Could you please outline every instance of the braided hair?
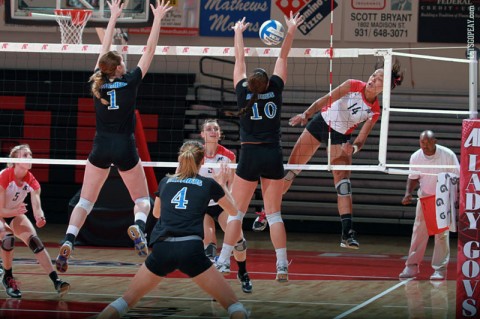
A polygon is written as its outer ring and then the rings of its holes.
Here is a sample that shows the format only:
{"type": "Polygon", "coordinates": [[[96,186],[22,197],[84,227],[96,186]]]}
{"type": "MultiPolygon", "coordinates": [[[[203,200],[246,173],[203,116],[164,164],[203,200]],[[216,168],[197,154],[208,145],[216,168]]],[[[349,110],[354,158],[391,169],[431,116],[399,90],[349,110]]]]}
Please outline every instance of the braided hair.
{"type": "Polygon", "coordinates": [[[247,115],[250,113],[252,105],[258,100],[258,95],[266,90],[268,85],[269,79],[267,72],[261,68],[255,68],[253,72],[247,79],[248,90],[253,93],[249,101],[248,100],[246,105],[238,111],[238,116],[242,116],[247,115]]]}
{"type": "Polygon", "coordinates": [[[121,63],[121,56],[118,52],[114,51],[109,51],[100,58],[98,63],[99,69],[90,77],[89,82],[91,82],[91,91],[94,96],[100,100],[103,105],[109,105],[109,102],[102,98],[100,92],[102,85],[110,78],[114,76],[117,68],[121,63]]]}

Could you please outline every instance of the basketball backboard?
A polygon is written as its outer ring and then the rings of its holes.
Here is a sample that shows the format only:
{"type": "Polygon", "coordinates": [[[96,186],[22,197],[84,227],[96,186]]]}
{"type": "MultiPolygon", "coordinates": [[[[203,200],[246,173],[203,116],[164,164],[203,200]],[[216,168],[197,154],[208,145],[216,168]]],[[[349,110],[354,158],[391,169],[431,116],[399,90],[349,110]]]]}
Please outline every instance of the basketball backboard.
{"type": "MultiPolygon", "coordinates": [[[[110,16],[110,11],[106,0],[7,0],[5,3],[5,23],[10,24],[43,25],[53,26],[57,25],[54,9],[89,9],[93,10],[92,16],[88,22],[87,27],[106,27],[110,16]]],[[[117,20],[117,27],[123,28],[134,27],[145,27],[150,26],[153,19],[151,14],[149,5],[154,0],[124,0],[124,8],[122,16],[117,20]]]]}

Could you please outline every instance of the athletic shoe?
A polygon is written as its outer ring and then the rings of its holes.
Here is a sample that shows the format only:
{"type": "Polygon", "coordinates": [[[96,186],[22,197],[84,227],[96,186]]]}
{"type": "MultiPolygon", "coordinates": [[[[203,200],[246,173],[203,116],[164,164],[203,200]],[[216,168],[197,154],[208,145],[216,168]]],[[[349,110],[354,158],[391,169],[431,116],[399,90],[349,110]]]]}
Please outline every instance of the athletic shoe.
{"type": "Polygon", "coordinates": [[[0,263],[0,275],[1,277],[4,273],[4,270],[2,265],[0,263]]]}
{"type": "Polygon", "coordinates": [[[73,244],[69,241],[65,241],[60,248],[59,253],[56,259],[55,263],[57,271],[61,272],[62,273],[66,272],[68,268],[68,259],[70,256],[73,249],[73,244]]]}
{"type": "Polygon", "coordinates": [[[224,263],[219,263],[218,260],[218,255],[214,260],[214,264],[218,271],[223,274],[226,275],[230,274],[230,264],[226,262],[224,263]]]}
{"type": "Polygon", "coordinates": [[[217,251],[217,248],[215,244],[214,243],[209,243],[205,249],[205,255],[213,262],[215,259],[217,251]]]}
{"type": "Polygon", "coordinates": [[[256,212],[256,213],[258,216],[253,223],[252,228],[253,231],[255,231],[259,232],[265,230],[267,223],[266,214],[264,210],[260,211],[262,212],[256,212]]]}
{"type": "Polygon", "coordinates": [[[54,284],[55,289],[61,297],[62,297],[67,294],[70,288],[70,284],[60,279],[57,279],[54,284]]]}
{"type": "Polygon", "coordinates": [[[135,249],[137,252],[139,256],[147,256],[148,254],[147,240],[146,240],[145,236],[138,225],[133,225],[128,228],[128,234],[130,238],[134,241],[135,249]]]}
{"type": "Polygon", "coordinates": [[[242,291],[245,293],[251,293],[253,289],[253,286],[249,277],[248,273],[247,272],[242,275],[239,274],[241,273],[237,273],[237,277],[241,283],[242,287],[242,291]]]}
{"type": "Polygon", "coordinates": [[[4,276],[2,280],[3,285],[5,288],[7,295],[13,298],[21,298],[21,296],[22,296],[17,284],[16,280],[12,277],[6,277],[4,276]]]}
{"type": "Polygon", "coordinates": [[[279,282],[287,282],[288,280],[288,265],[277,265],[277,269],[276,280],[279,282]]]}
{"type": "Polygon", "coordinates": [[[356,236],[356,232],[355,231],[351,229],[346,236],[342,235],[340,246],[343,248],[355,249],[359,249],[359,244],[355,237],[356,236]]]}
{"type": "Polygon", "coordinates": [[[406,266],[403,271],[399,274],[399,278],[402,279],[406,279],[415,277],[419,273],[418,266],[414,265],[410,266],[406,266]]]}
{"type": "Polygon", "coordinates": [[[444,280],[446,276],[445,277],[445,272],[440,270],[437,270],[430,276],[430,280],[444,280]]]}

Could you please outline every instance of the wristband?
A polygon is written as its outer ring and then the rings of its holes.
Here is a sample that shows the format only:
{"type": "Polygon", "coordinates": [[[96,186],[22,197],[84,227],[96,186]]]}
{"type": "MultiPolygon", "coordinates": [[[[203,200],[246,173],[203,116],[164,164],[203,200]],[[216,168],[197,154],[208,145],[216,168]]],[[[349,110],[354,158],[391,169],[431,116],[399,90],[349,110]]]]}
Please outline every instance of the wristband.
{"type": "Polygon", "coordinates": [[[353,146],[353,153],[351,154],[354,154],[358,152],[359,150],[358,146],[355,144],[351,145],[353,146]]]}

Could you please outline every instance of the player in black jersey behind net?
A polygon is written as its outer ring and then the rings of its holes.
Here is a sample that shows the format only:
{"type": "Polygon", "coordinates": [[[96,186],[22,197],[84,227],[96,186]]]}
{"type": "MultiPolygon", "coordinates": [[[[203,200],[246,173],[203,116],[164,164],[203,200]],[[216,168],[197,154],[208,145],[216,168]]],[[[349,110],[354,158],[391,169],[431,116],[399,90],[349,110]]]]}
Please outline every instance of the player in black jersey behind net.
{"type": "Polygon", "coordinates": [[[135,224],[128,228],[128,234],[134,242],[137,253],[141,256],[146,256],[148,252],[147,244],[144,234],[145,226],[150,209],[150,199],[144,170],[137,151],[134,133],[135,129],[135,113],[137,90],[153,59],[160,31],[161,20],[170,9],[169,3],[157,1],[157,7],[151,6],[154,20],[145,50],[140,59],[136,68],[131,71],[127,72],[122,56],[118,52],[110,51],[116,22],[121,15],[124,4],[119,0],[113,0],[108,3],[111,13],[94,73],[90,78],[94,99],[96,115],[96,133],[93,144],[93,148],[90,154],[85,168],[84,179],[79,202],[75,207],[71,215],[65,238],[56,260],[57,271],[64,272],[68,269],[68,259],[71,254],[75,240],[88,215],[93,208],[101,189],[107,178],[112,164],[117,167],[134,203],[135,224]]]}

